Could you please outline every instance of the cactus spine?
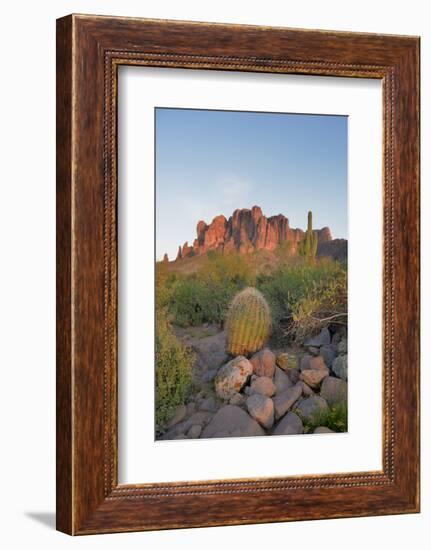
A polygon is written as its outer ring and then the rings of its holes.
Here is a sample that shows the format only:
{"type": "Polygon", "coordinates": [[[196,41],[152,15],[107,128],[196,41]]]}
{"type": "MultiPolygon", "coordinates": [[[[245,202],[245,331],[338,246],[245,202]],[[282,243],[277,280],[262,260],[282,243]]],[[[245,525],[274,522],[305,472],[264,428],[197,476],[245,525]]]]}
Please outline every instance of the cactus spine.
{"type": "Polygon", "coordinates": [[[318,240],[318,235],[313,231],[312,226],[312,213],[310,210],[308,213],[308,221],[307,230],[304,237],[300,242],[298,246],[298,250],[299,254],[306,258],[311,260],[315,258],[317,252],[318,240]]]}
{"type": "Polygon", "coordinates": [[[248,287],[237,294],[232,301],[228,311],[226,320],[227,340],[227,351],[233,355],[247,355],[259,350],[263,347],[269,336],[271,328],[271,319],[269,306],[261,293],[256,289],[252,287],[248,287]]]}

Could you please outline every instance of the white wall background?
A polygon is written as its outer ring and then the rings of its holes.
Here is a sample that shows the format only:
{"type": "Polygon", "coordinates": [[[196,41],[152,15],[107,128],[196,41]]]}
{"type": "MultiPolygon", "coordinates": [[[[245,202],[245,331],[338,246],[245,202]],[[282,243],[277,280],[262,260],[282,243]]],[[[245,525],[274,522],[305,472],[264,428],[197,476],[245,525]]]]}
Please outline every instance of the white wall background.
{"type": "MultiPolygon", "coordinates": [[[[431,35],[427,2],[419,0],[402,1],[394,0],[347,2],[339,0],[312,0],[254,3],[248,0],[207,2],[196,0],[149,0],[143,3],[136,0],[63,0],[36,2],[15,0],[3,4],[1,29],[2,73],[0,112],[1,150],[0,250],[1,254],[0,285],[0,341],[1,357],[0,408],[1,430],[0,540],[3,548],[33,547],[46,549],[79,548],[173,548],[214,548],[246,546],[250,549],[272,544],[306,549],[317,545],[322,549],[358,549],[383,546],[396,550],[414,544],[425,548],[420,539],[428,540],[431,517],[431,480],[430,465],[431,402],[424,390],[422,413],[422,435],[422,515],[309,522],[71,538],[54,531],[55,403],[55,104],[55,19],[71,12],[181,19],[421,35],[422,39],[422,99],[431,97],[431,35]]],[[[426,152],[431,150],[431,110],[429,102],[422,100],[422,240],[423,244],[422,277],[423,307],[422,324],[424,339],[431,329],[431,208],[430,167],[426,152]]],[[[422,388],[431,386],[431,348],[424,344],[422,362],[422,388]]]]}

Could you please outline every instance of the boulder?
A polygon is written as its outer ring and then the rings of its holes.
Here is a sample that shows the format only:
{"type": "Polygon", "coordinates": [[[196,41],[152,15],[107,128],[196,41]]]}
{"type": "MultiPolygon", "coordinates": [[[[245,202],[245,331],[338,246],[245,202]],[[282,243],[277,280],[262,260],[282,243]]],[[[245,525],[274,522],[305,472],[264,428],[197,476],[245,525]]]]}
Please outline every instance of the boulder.
{"type": "Polygon", "coordinates": [[[201,411],[195,413],[189,418],[182,423],[181,422],[181,426],[184,432],[186,432],[194,425],[198,425],[202,427],[207,424],[212,416],[211,412],[205,411],[201,411]]]}
{"type": "Polygon", "coordinates": [[[289,356],[287,353],[281,352],[276,355],[276,365],[282,369],[282,370],[286,370],[290,367],[288,367],[289,363],[289,356]]]}
{"type": "Polygon", "coordinates": [[[220,368],[214,380],[216,393],[220,399],[229,400],[235,393],[239,392],[253,372],[253,366],[244,356],[238,356],[227,363],[220,368]]]}
{"type": "Polygon", "coordinates": [[[331,340],[331,336],[329,331],[327,328],[323,328],[318,335],[308,339],[303,343],[307,347],[321,347],[321,346],[330,344],[331,340]]]}
{"type": "Polygon", "coordinates": [[[311,356],[310,354],[306,354],[301,358],[300,367],[301,372],[311,369],[318,370],[327,370],[327,367],[322,356],[321,355],[315,356],[311,356]]]}
{"type": "Polygon", "coordinates": [[[348,352],[348,343],[346,339],[344,337],[338,344],[338,353],[341,354],[347,354],[348,352]]]}
{"type": "Polygon", "coordinates": [[[271,428],[274,422],[274,405],[272,399],[268,397],[257,393],[252,395],[247,399],[246,403],[247,409],[251,417],[255,419],[262,426],[267,429],[271,428]]]}
{"type": "Polygon", "coordinates": [[[174,413],[167,425],[168,428],[170,428],[182,421],[185,417],[187,413],[187,406],[185,405],[181,405],[176,408],[174,413]]]}
{"type": "Polygon", "coordinates": [[[270,349],[264,349],[254,354],[250,361],[253,368],[254,373],[259,376],[264,376],[272,378],[274,374],[275,368],[275,355],[270,349]]]}
{"type": "Polygon", "coordinates": [[[316,427],[313,433],[316,434],[330,433],[334,433],[333,430],[332,430],[325,426],[318,426],[320,427],[316,427]]]}
{"type": "Polygon", "coordinates": [[[207,383],[212,382],[217,374],[218,370],[218,368],[202,372],[201,380],[204,384],[207,383]]]}
{"type": "Polygon", "coordinates": [[[348,356],[347,354],[345,355],[340,355],[335,358],[332,365],[332,370],[336,375],[338,377],[346,381],[348,378],[348,356]]]}
{"type": "Polygon", "coordinates": [[[309,368],[315,370],[327,370],[327,367],[323,358],[320,354],[319,356],[312,357],[309,361],[309,368]]]}
{"type": "Polygon", "coordinates": [[[332,345],[338,346],[338,345],[342,338],[342,336],[340,332],[335,332],[332,337],[331,342],[332,345]]]}
{"type": "Polygon", "coordinates": [[[262,376],[263,377],[258,377],[251,383],[250,388],[250,395],[259,394],[270,397],[273,396],[276,390],[276,385],[271,378],[262,376]]]}
{"type": "Polygon", "coordinates": [[[231,398],[229,402],[232,405],[237,405],[239,406],[245,403],[246,399],[246,397],[245,395],[240,393],[235,393],[231,398]]]}
{"type": "Polygon", "coordinates": [[[327,367],[330,368],[336,356],[336,353],[333,348],[331,344],[327,346],[322,346],[320,349],[320,354],[322,357],[327,367]]]}
{"type": "Polygon", "coordinates": [[[218,409],[217,408],[217,403],[214,397],[210,395],[210,397],[204,399],[200,401],[199,405],[199,409],[203,411],[207,411],[212,412],[218,409]]]}
{"type": "Polygon", "coordinates": [[[314,392],[311,387],[308,386],[304,381],[300,381],[300,384],[302,388],[302,393],[304,397],[307,397],[311,395],[314,395],[314,392]]]}
{"type": "Polygon", "coordinates": [[[202,430],[202,427],[199,425],[193,425],[189,430],[187,433],[187,437],[192,439],[199,438],[201,434],[202,430]]]}
{"type": "Polygon", "coordinates": [[[286,413],[295,403],[302,395],[302,388],[300,384],[296,384],[296,385],[289,388],[283,392],[276,395],[273,400],[274,404],[275,415],[275,419],[277,420],[286,414],[286,413]]]}
{"type": "Polygon", "coordinates": [[[241,408],[233,405],[226,405],[220,409],[213,417],[202,433],[201,438],[241,437],[248,436],[256,436],[265,435],[264,431],[257,421],[250,417],[250,415],[241,408]]]}
{"type": "Polygon", "coordinates": [[[320,395],[325,399],[330,406],[336,405],[343,402],[347,402],[347,383],[343,380],[329,375],[322,383],[320,395]]]}
{"type": "Polygon", "coordinates": [[[292,368],[294,369],[289,369],[286,373],[288,376],[293,385],[294,385],[298,382],[299,378],[300,371],[299,368],[292,368]]]}
{"type": "Polygon", "coordinates": [[[187,404],[187,411],[186,415],[189,416],[195,413],[196,411],[196,403],[192,401],[187,404]]]}
{"type": "Polygon", "coordinates": [[[309,354],[307,353],[303,355],[300,360],[299,367],[300,371],[307,370],[305,369],[310,369],[310,361],[312,358],[313,357],[309,354]]]}
{"type": "Polygon", "coordinates": [[[308,347],[308,351],[311,355],[315,356],[319,355],[320,351],[320,348],[312,346],[310,346],[308,347]]]}
{"type": "Polygon", "coordinates": [[[274,377],[275,392],[273,393],[280,393],[288,389],[288,388],[293,386],[293,384],[290,379],[289,376],[278,367],[276,367],[274,377]]]}
{"type": "Polygon", "coordinates": [[[322,370],[311,369],[307,369],[302,372],[300,376],[300,380],[306,383],[310,387],[314,389],[319,388],[320,384],[324,378],[328,377],[329,373],[328,369],[322,370]]]}
{"type": "Polygon", "coordinates": [[[295,412],[300,416],[303,421],[310,422],[314,422],[318,418],[320,414],[324,414],[328,412],[328,405],[324,399],[319,396],[315,395],[306,398],[301,401],[296,408],[294,412],[295,412]]]}
{"type": "Polygon", "coordinates": [[[196,358],[196,362],[202,372],[203,370],[202,376],[206,377],[208,382],[212,374],[216,375],[217,371],[220,367],[222,365],[228,361],[229,357],[226,351],[226,332],[224,331],[209,335],[204,331],[203,334],[198,333],[191,336],[186,336],[185,340],[188,346],[191,347],[195,354],[196,358]]]}
{"type": "Polygon", "coordinates": [[[276,425],[273,430],[272,435],[280,435],[303,434],[303,424],[299,416],[292,412],[288,412],[276,425]]]}

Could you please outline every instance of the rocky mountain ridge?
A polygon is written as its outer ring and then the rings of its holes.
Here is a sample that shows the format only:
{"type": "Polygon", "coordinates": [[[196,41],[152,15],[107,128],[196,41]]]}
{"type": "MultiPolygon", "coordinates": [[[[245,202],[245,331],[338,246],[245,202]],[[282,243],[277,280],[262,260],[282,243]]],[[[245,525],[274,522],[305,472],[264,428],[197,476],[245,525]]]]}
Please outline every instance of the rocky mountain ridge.
{"type": "MultiPolygon", "coordinates": [[[[290,227],[288,218],[281,214],[275,216],[265,217],[260,206],[254,206],[250,209],[236,209],[228,219],[223,215],[216,216],[209,225],[203,220],[198,222],[196,230],[197,236],[191,246],[187,241],[179,246],[176,261],[193,256],[201,255],[213,250],[222,252],[223,254],[235,251],[244,254],[262,249],[272,251],[285,242],[289,242],[292,254],[296,253],[298,245],[306,233],[302,229],[290,227]]],[[[331,255],[331,242],[334,242],[329,227],[325,227],[313,231],[318,235],[318,256],[320,248],[325,251],[324,255],[331,255]]],[[[338,249],[343,247],[340,241],[344,242],[345,253],[337,254],[340,256],[347,255],[347,241],[337,239],[338,249]]],[[[163,261],[168,263],[169,259],[165,253],[163,261]]]]}

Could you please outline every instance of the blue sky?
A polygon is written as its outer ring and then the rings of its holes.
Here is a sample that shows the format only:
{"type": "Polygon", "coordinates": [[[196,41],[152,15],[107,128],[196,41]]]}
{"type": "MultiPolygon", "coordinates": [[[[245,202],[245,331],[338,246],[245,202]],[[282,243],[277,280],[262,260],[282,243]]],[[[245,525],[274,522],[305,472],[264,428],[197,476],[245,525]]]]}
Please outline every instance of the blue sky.
{"type": "Polygon", "coordinates": [[[330,226],[334,238],[347,238],[347,116],[310,115],[156,108],[156,258],[161,259],[166,251],[173,260],[180,244],[187,240],[191,244],[196,236],[196,223],[202,219],[209,223],[216,215],[223,214],[228,218],[236,208],[250,208],[254,205],[260,205],[266,217],[282,213],[289,219],[291,227],[306,228],[308,209],[313,211],[313,227],[330,226]]]}

